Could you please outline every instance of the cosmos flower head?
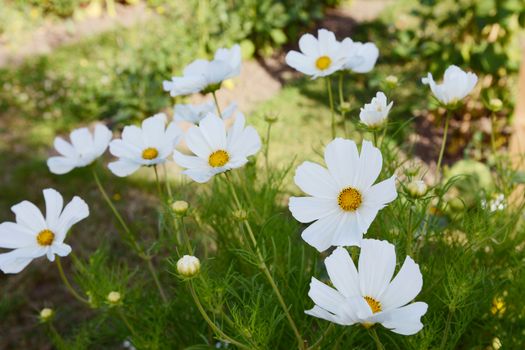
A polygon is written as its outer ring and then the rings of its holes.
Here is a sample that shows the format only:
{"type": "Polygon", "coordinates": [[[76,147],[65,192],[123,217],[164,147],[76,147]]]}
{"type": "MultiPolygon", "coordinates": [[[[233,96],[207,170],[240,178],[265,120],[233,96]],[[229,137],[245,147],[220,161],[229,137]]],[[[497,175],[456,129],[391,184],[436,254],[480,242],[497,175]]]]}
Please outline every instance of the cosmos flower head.
{"type": "Polygon", "coordinates": [[[414,335],[424,327],[420,319],[427,312],[428,306],[425,302],[410,302],[421,292],[423,280],[419,267],[408,255],[396,276],[392,279],[396,266],[395,246],[388,242],[372,239],[363,239],[357,269],[347,250],[342,247],[337,248],[324,262],[333,287],[328,286],[313,277],[310,285],[309,296],[316,305],[305,313],[344,326],[360,324],[368,328],[376,324],[380,324],[393,332],[404,335],[414,335]]]}
{"type": "Polygon", "coordinates": [[[172,97],[201,92],[205,93],[212,92],[218,89],[223,81],[234,77],[240,75],[242,57],[241,56],[241,50],[239,45],[234,45],[231,49],[221,48],[216,51],[213,60],[198,59],[189,64],[183,71],[183,76],[179,77],[174,77],[169,81],[163,81],[163,87],[164,91],[168,91],[172,97]]]}
{"type": "Polygon", "coordinates": [[[371,42],[363,43],[359,42],[355,42],[350,38],[345,38],[341,43],[342,50],[345,56],[345,61],[342,69],[349,70],[356,73],[368,73],[374,68],[379,55],[379,51],[376,45],[371,42]]]}
{"type": "Polygon", "coordinates": [[[454,106],[472,92],[478,80],[476,74],[470,72],[466,72],[454,65],[451,65],[445,70],[443,81],[440,85],[435,82],[431,73],[427,73],[427,77],[422,78],[422,83],[430,86],[431,90],[434,95],[443,105],[450,106],[454,106]]]}
{"type": "Polygon", "coordinates": [[[261,147],[261,140],[256,130],[250,126],[245,127],[245,116],[241,113],[238,114],[232,127],[226,130],[226,121],[211,113],[200,122],[199,126],[192,126],[185,135],[185,140],[189,149],[193,152],[194,155],[186,155],[176,150],[174,153],[174,159],[177,164],[186,169],[182,172],[195,181],[201,183],[207,182],[215,175],[226,171],[244,166],[248,161],[248,157],[257,153],[261,147]]]}
{"type": "Polygon", "coordinates": [[[122,133],[122,138],[113,140],[110,144],[110,153],[119,159],[108,164],[109,169],[116,175],[120,177],[129,176],[143,166],[152,166],[165,163],[182,137],[182,130],[172,122],[166,126],[167,118],[165,114],[161,113],[145,119],[140,127],[133,125],[125,127],[122,133]]]}
{"type": "Polygon", "coordinates": [[[395,183],[395,175],[381,182],[374,185],[381,171],[382,165],[382,153],[368,141],[363,141],[360,154],[354,141],[340,138],[336,138],[326,146],[324,157],[327,168],[312,162],[305,162],[297,168],[294,180],[297,186],[310,196],[304,197],[290,197],[289,208],[294,218],[303,223],[314,222],[302,232],[302,238],[309,244],[321,252],[332,246],[341,246],[360,245],[362,238],[375,218],[379,210],[395,199],[397,195],[395,183]]]}
{"type": "Polygon", "coordinates": [[[361,108],[359,116],[361,122],[371,128],[376,128],[382,126],[386,121],[393,104],[393,102],[388,103],[386,95],[383,92],[379,91],[373,99],[372,97],[371,103],[365,104],[363,108],[361,108]]]}
{"type": "Polygon", "coordinates": [[[97,124],[92,134],[88,128],[80,128],[75,130],[70,133],[70,142],[65,141],[62,137],[55,137],[54,146],[56,150],[60,155],[51,157],[46,161],[50,171],[55,174],[65,174],[76,168],[83,167],[91,164],[105,152],[112,137],[111,131],[104,124],[97,124]]]}
{"type": "Polygon", "coordinates": [[[24,201],[10,208],[16,214],[16,222],[5,222],[0,225],[0,248],[13,249],[9,252],[0,254],[0,269],[5,273],[19,273],[36,258],[46,256],[50,262],[55,260],[55,255],[66,256],[73,250],[64,241],[68,232],[74,224],[88,217],[89,209],[86,203],[80,198],[75,196],[64,208],[63,203],[63,198],[56,190],[48,188],[43,191],[45,201],[46,213],[45,217],[35,204],[28,201],[24,201]]]}
{"type": "Polygon", "coordinates": [[[286,62],[289,66],[306,75],[310,76],[314,79],[328,76],[341,69],[347,60],[341,45],[337,40],[334,33],[325,29],[319,29],[317,38],[310,34],[304,34],[299,40],[299,46],[300,52],[296,51],[290,51],[286,56],[286,62]]]}

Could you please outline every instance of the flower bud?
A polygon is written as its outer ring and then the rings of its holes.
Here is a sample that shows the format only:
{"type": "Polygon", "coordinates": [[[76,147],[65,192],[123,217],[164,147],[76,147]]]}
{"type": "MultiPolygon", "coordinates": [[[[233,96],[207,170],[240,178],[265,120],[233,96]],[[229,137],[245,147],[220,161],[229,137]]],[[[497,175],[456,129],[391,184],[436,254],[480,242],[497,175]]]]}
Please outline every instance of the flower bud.
{"type": "Polygon", "coordinates": [[[107,295],[106,300],[111,306],[119,305],[122,299],[121,293],[120,293],[116,291],[112,291],[107,295]]]}
{"type": "Polygon", "coordinates": [[[177,270],[180,275],[186,277],[193,277],[199,273],[200,269],[200,262],[198,258],[194,256],[186,255],[185,255],[177,261],[177,270]]]}
{"type": "Polygon", "coordinates": [[[176,201],[173,203],[172,203],[171,207],[174,213],[180,216],[184,216],[187,213],[189,206],[188,202],[180,200],[181,201],[176,201]]]}
{"type": "Polygon", "coordinates": [[[267,116],[266,114],[264,118],[267,123],[272,124],[276,122],[277,122],[278,118],[279,117],[275,114],[268,114],[267,116]]]}
{"type": "Polygon", "coordinates": [[[54,316],[54,312],[53,309],[49,308],[43,308],[40,312],[40,313],[39,317],[41,322],[43,323],[51,321],[54,316]]]}
{"type": "Polygon", "coordinates": [[[489,100],[488,107],[491,111],[496,112],[500,111],[501,110],[503,106],[503,101],[498,98],[493,98],[489,100]]]}
{"type": "Polygon", "coordinates": [[[392,89],[393,88],[397,86],[399,81],[397,77],[393,75],[390,75],[385,78],[385,82],[388,88],[392,89]]]}
{"type": "Polygon", "coordinates": [[[407,190],[409,195],[414,198],[420,198],[424,196],[427,192],[428,188],[424,181],[420,180],[414,180],[407,185],[407,190]]]}
{"type": "Polygon", "coordinates": [[[351,109],[351,104],[348,102],[342,102],[339,107],[341,111],[341,112],[346,113],[348,113],[351,109]]]}
{"type": "Polygon", "coordinates": [[[234,219],[239,221],[243,221],[247,220],[248,216],[248,215],[246,211],[242,209],[238,209],[238,210],[233,211],[232,216],[233,214],[234,219]]]}

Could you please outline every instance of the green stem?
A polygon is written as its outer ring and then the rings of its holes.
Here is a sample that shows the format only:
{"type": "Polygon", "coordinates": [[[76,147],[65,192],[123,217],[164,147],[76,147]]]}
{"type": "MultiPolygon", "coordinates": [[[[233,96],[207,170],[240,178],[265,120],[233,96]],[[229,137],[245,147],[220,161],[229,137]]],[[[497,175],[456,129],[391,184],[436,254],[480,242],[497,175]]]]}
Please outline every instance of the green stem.
{"type": "Polygon", "coordinates": [[[332,90],[331,83],[331,79],[328,77],[326,77],[326,84],[329,98],[329,102],[331,114],[331,126],[332,138],[335,139],[336,137],[336,123],[334,109],[334,103],[332,90]]]}
{"type": "Polygon", "coordinates": [[[55,343],[54,345],[59,349],[64,349],[66,348],[66,344],[63,338],[51,322],[47,322],[48,328],[52,339],[55,343]]]}
{"type": "Polygon", "coordinates": [[[385,349],[379,338],[375,329],[376,328],[371,328],[370,327],[369,332],[374,341],[376,345],[377,350],[383,350],[385,349]]]}
{"type": "Polygon", "coordinates": [[[344,91],[343,86],[344,72],[340,72],[339,75],[339,82],[338,87],[339,93],[340,107],[340,111],[342,119],[343,126],[345,137],[348,138],[348,132],[346,122],[346,118],[345,114],[346,114],[343,109],[344,99],[344,91]]]}
{"type": "Polygon", "coordinates": [[[330,324],[325,331],[321,336],[313,345],[308,348],[308,350],[314,350],[318,348],[321,344],[324,339],[331,331],[334,327],[334,325],[335,324],[331,323],[330,324]]]}
{"type": "Polygon", "coordinates": [[[443,337],[441,342],[440,349],[445,349],[448,338],[448,334],[450,329],[450,326],[452,319],[453,312],[449,310],[449,312],[447,316],[445,327],[443,334],[443,337]]]}
{"type": "Polygon", "coordinates": [[[441,178],[441,166],[444,154],[444,152],[447,140],[449,121],[452,115],[451,110],[447,110],[447,112],[445,120],[444,132],[443,136],[442,143],[436,168],[436,181],[441,178]]]}
{"type": "Polygon", "coordinates": [[[162,202],[163,196],[163,195],[159,178],[157,167],[157,165],[155,165],[153,166],[155,175],[157,191],[158,191],[159,198],[162,202]]]}
{"type": "Polygon", "coordinates": [[[216,94],[215,90],[214,92],[213,90],[212,94],[216,108],[218,112],[220,118],[221,117],[222,119],[222,114],[219,106],[218,101],[216,94]]]}
{"type": "Polygon", "coordinates": [[[168,194],[169,198],[169,200],[171,200],[173,199],[172,192],[171,184],[169,180],[167,168],[166,164],[164,162],[163,166],[164,176],[166,186],[166,190],[168,194]]]}
{"type": "Polygon", "coordinates": [[[203,307],[195,291],[193,286],[192,281],[188,281],[189,285],[190,292],[195,303],[199,311],[204,319],[215,333],[224,340],[242,349],[251,349],[251,348],[241,343],[226,335],[209,317],[203,307]]]}
{"type": "Polygon", "coordinates": [[[60,257],[56,256],[56,259],[55,259],[59,274],[63,282],[70,293],[78,300],[83,303],[89,304],[89,300],[86,299],[79,295],[70,283],[65,274],[61,263],[60,257]]]}
{"type": "Polygon", "coordinates": [[[413,235],[413,231],[411,226],[412,218],[412,209],[409,208],[408,221],[407,239],[406,246],[406,253],[408,256],[412,256],[412,249],[413,235]]]}
{"type": "MultiPolygon", "coordinates": [[[[260,267],[275,293],[278,300],[295,335],[297,339],[299,349],[305,349],[305,344],[296,324],[292,317],[279,289],[275,281],[268,268],[260,250],[257,243],[254,233],[250,224],[247,218],[244,223],[250,239],[252,243],[257,256],[259,260],[260,267]]],[[[242,207],[233,184],[227,173],[225,173],[231,191],[238,210],[242,210],[242,207]]]]}
{"type": "Polygon", "coordinates": [[[163,288],[158,277],[156,270],[151,260],[151,257],[148,257],[143,260],[145,260],[149,270],[159,291],[159,293],[164,303],[167,304],[168,302],[168,298],[167,298],[163,288]]]}
{"type": "Polygon", "coordinates": [[[117,309],[117,313],[128,329],[133,336],[136,336],[136,333],[134,329],[125,315],[121,308],[120,307],[117,309]]]}
{"type": "Polygon", "coordinates": [[[266,135],[266,146],[264,152],[265,161],[265,165],[267,172],[268,175],[269,173],[269,149],[270,145],[271,129],[272,123],[268,121],[268,125],[266,135]]]}
{"type": "Polygon", "coordinates": [[[378,142],[377,134],[377,130],[375,129],[373,129],[372,132],[373,134],[374,146],[379,147],[378,142]]]}
{"type": "Polygon", "coordinates": [[[110,198],[102,185],[97,173],[93,167],[92,169],[92,173],[96,184],[100,192],[113,213],[117,220],[120,224],[125,233],[123,239],[131,242],[136,252],[140,254],[142,250],[138,243],[136,241],[134,236],[124,220],[118,211],[110,198]]]}
{"type": "Polygon", "coordinates": [[[184,237],[183,239],[184,239],[186,245],[187,251],[188,249],[188,254],[193,255],[193,249],[190,242],[189,237],[186,230],[183,217],[179,216],[178,218],[180,226],[180,229],[184,237]]]}

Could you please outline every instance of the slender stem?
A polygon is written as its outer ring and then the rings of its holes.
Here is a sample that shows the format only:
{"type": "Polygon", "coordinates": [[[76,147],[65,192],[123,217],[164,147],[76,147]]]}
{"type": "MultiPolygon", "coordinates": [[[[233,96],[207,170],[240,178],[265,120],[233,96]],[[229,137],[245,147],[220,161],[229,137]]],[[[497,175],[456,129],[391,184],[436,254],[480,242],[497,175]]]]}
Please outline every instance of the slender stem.
{"type": "Polygon", "coordinates": [[[343,85],[344,73],[343,71],[339,73],[339,80],[338,87],[339,93],[340,107],[340,111],[342,119],[343,126],[345,137],[348,138],[348,132],[346,122],[346,118],[345,116],[346,114],[343,108],[344,100],[344,92],[343,85]]]}
{"type": "Polygon", "coordinates": [[[167,168],[166,164],[165,163],[163,164],[164,178],[166,186],[166,190],[168,194],[170,200],[172,200],[173,196],[172,195],[172,191],[171,184],[169,180],[167,168]]]}
{"type": "Polygon", "coordinates": [[[441,178],[441,166],[445,148],[446,145],[448,132],[449,122],[451,115],[452,115],[451,110],[447,110],[447,112],[445,120],[444,132],[443,136],[442,143],[436,168],[436,181],[441,178]]]}
{"type": "Polygon", "coordinates": [[[388,125],[388,121],[385,121],[384,126],[383,124],[383,129],[381,138],[380,142],[381,141],[378,147],[379,147],[380,149],[383,144],[386,136],[388,125]]]}
{"type": "Polygon", "coordinates": [[[95,181],[100,192],[113,213],[117,220],[120,224],[125,233],[124,240],[129,240],[132,244],[137,253],[140,253],[142,250],[136,241],[131,231],[111,200],[101,183],[101,182],[95,169],[92,167],[92,173],[95,181]]]}
{"type": "Polygon", "coordinates": [[[184,242],[185,240],[186,247],[188,251],[188,254],[192,255],[193,253],[193,249],[190,242],[189,237],[187,233],[183,217],[179,216],[178,219],[180,226],[180,230],[182,231],[184,242]]]}
{"type": "Polygon", "coordinates": [[[136,333],[134,329],[125,315],[121,308],[117,308],[117,313],[128,329],[132,335],[136,336],[136,333]]]}
{"type": "Polygon", "coordinates": [[[413,209],[409,208],[408,221],[407,237],[406,246],[406,254],[409,256],[413,255],[412,254],[413,231],[412,228],[411,221],[412,223],[412,210],[413,209]]]}
{"type": "Polygon", "coordinates": [[[156,270],[152,262],[150,257],[149,257],[145,259],[147,265],[150,272],[159,291],[159,293],[165,304],[169,303],[168,302],[168,298],[167,298],[163,288],[158,277],[156,270]]]}
{"type": "Polygon", "coordinates": [[[158,191],[159,199],[161,200],[163,199],[163,195],[160,183],[158,172],[157,165],[155,165],[153,166],[155,175],[157,191],[158,191]]]}
{"type": "Polygon", "coordinates": [[[64,349],[67,347],[63,338],[51,322],[47,322],[48,328],[52,338],[53,338],[53,341],[57,344],[53,344],[58,348],[60,349],[64,349]]]}
{"type": "MultiPolygon", "coordinates": [[[[251,226],[248,220],[244,220],[244,224],[248,233],[249,237],[252,242],[254,249],[259,260],[259,266],[268,280],[279,302],[294,333],[297,339],[298,343],[299,349],[305,349],[305,344],[296,324],[292,317],[279,289],[275,281],[268,268],[260,250],[257,244],[257,241],[251,226]]],[[[227,173],[226,172],[226,177],[232,193],[233,197],[238,209],[241,211],[242,207],[233,184],[227,173]]]]}
{"type": "Polygon", "coordinates": [[[378,143],[377,130],[374,128],[372,131],[373,135],[374,145],[377,147],[379,147],[378,143]]]}
{"type": "Polygon", "coordinates": [[[443,337],[441,342],[440,349],[445,349],[448,338],[448,334],[450,329],[450,325],[452,320],[452,317],[453,313],[450,309],[449,312],[447,316],[445,327],[443,334],[443,337]]]}
{"type": "Polygon", "coordinates": [[[326,84],[329,98],[329,102],[331,114],[331,126],[332,138],[335,139],[336,135],[336,123],[334,109],[334,103],[332,89],[331,83],[331,79],[328,77],[326,77],[326,84]]]}
{"type": "Polygon", "coordinates": [[[212,91],[212,94],[217,110],[220,117],[222,118],[222,115],[216,94],[215,90],[213,93],[212,91]]]}
{"type": "Polygon", "coordinates": [[[268,175],[269,173],[269,154],[270,142],[271,132],[272,122],[268,122],[267,130],[266,135],[266,146],[264,152],[265,161],[265,165],[268,175]]]}
{"type": "Polygon", "coordinates": [[[313,345],[308,348],[308,350],[314,350],[318,348],[321,344],[325,337],[331,332],[334,327],[334,325],[335,324],[331,323],[330,324],[325,331],[321,336],[313,345]]]}
{"type": "Polygon", "coordinates": [[[251,348],[241,343],[226,335],[209,317],[203,307],[200,301],[198,296],[195,291],[193,286],[192,281],[189,281],[189,286],[190,292],[195,303],[199,311],[204,319],[215,333],[224,340],[242,349],[251,349],[251,348]]]}
{"type": "Polygon", "coordinates": [[[63,282],[70,293],[78,300],[83,303],[89,304],[89,300],[86,299],[79,295],[70,283],[65,274],[61,263],[60,257],[57,256],[56,259],[55,259],[59,274],[63,282]]]}
{"type": "Polygon", "coordinates": [[[376,345],[377,350],[383,350],[385,349],[379,338],[375,329],[376,328],[371,328],[370,327],[369,332],[374,341],[376,345]]]}

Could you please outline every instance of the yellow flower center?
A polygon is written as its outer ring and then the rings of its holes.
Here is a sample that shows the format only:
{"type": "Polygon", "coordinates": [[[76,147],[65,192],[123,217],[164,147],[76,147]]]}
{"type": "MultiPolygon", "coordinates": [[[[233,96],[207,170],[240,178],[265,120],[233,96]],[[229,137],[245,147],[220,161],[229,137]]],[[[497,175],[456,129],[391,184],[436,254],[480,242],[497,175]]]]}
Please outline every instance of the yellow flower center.
{"type": "Polygon", "coordinates": [[[223,166],[229,161],[230,157],[228,153],[223,150],[219,150],[214,152],[209,156],[209,165],[213,167],[221,167],[223,166]]]}
{"type": "Polygon", "coordinates": [[[320,70],[326,70],[330,66],[332,61],[330,57],[326,56],[320,56],[316,61],[316,67],[320,70]]]}
{"type": "Polygon", "coordinates": [[[156,158],[157,158],[159,151],[155,148],[149,147],[151,148],[146,148],[142,153],[142,158],[146,160],[152,160],[156,158]]]}
{"type": "Polygon", "coordinates": [[[362,202],[362,198],[361,194],[358,190],[351,187],[343,189],[340,193],[338,197],[338,203],[341,208],[345,211],[354,211],[359,208],[362,202]]]}
{"type": "Polygon", "coordinates": [[[368,304],[374,314],[379,312],[382,311],[381,304],[380,302],[371,297],[367,296],[364,297],[365,300],[368,304]]]}
{"type": "Polygon", "coordinates": [[[37,241],[39,245],[44,246],[48,246],[52,244],[55,236],[53,232],[47,229],[43,229],[37,236],[37,241]]]}

